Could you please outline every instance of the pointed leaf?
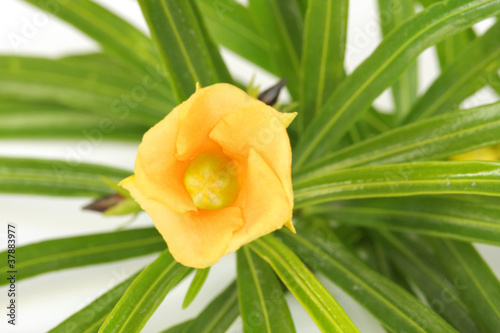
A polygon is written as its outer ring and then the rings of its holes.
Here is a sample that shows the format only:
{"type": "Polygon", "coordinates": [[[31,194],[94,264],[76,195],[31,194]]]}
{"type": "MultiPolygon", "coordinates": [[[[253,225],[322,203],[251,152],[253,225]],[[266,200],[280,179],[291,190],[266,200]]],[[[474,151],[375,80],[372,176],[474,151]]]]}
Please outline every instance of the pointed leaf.
{"type": "Polygon", "coordinates": [[[187,276],[193,270],[176,262],[168,250],[165,250],[158,258],[144,269],[129,287],[123,296],[113,309],[98,332],[104,333],[113,332],[138,332],[143,328],[150,317],[166,296],[168,292],[187,276]]]}
{"type": "Polygon", "coordinates": [[[234,0],[224,0],[216,2],[212,0],[197,0],[201,12],[208,28],[215,41],[244,58],[272,73],[279,75],[279,71],[277,71],[273,62],[269,61],[273,54],[272,47],[265,35],[257,26],[248,9],[234,0]]]}
{"type": "Polygon", "coordinates": [[[203,24],[198,15],[197,7],[193,0],[178,1],[170,0],[139,0],[142,10],[148,24],[154,41],[158,49],[169,76],[179,102],[186,100],[195,90],[196,83],[205,86],[220,82],[231,82],[230,76],[218,51],[208,37],[203,24]]]}
{"type": "Polygon", "coordinates": [[[421,160],[441,159],[480,148],[500,144],[500,138],[498,134],[500,130],[500,102],[474,109],[458,111],[448,114],[438,116],[403,126],[327,155],[304,168],[295,174],[294,183],[298,184],[303,180],[313,176],[317,173],[360,166],[377,165],[395,163],[403,163],[409,161],[415,162],[421,160]]]}
{"type": "MultiPolygon", "coordinates": [[[[164,241],[155,228],[138,229],[58,239],[40,242],[19,247],[16,250],[16,254],[20,259],[15,268],[21,273],[17,278],[22,279],[58,270],[109,262],[116,261],[162,251],[165,247],[164,241]]],[[[8,272],[7,262],[1,264],[2,272],[8,272]]],[[[2,279],[0,285],[5,285],[9,281],[2,279]]],[[[7,257],[7,251],[3,251],[0,256],[7,257]]]]}
{"type": "MultiPolygon", "coordinates": [[[[416,61],[413,61],[407,70],[403,72],[399,78],[392,87],[392,93],[395,104],[396,118],[398,122],[404,119],[411,109],[417,98],[418,80],[418,66],[416,61]]],[[[381,24],[384,37],[389,35],[394,29],[415,14],[415,5],[413,1],[401,0],[378,0],[380,16],[382,24],[381,24]]]]}
{"type": "MultiPolygon", "coordinates": [[[[479,332],[478,328],[472,319],[466,306],[459,297],[460,291],[456,280],[449,281],[442,265],[436,264],[436,257],[434,253],[418,242],[412,237],[407,237],[401,234],[392,234],[382,230],[378,235],[387,249],[392,259],[422,292],[425,296],[430,306],[436,313],[444,318],[460,332],[479,332]]],[[[420,237],[418,240],[423,241],[420,237]]]]}
{"type": "Polygon", "coordinates": [[[500,246],[500,198],[496,197],[472,196],[428,197],[424,195],[408,198],[373,199],[358,201],[352,204],[322,206],[308,208],[305,214],[310,215],[334,216],[336,220],[344,225],[361,226],[376,229],[382,228],[397,231],[402,231],[471,242],[485,243],[500,246]]]}
{"type": "Polygon", "coordinates": [[[319,174],[305,182],[295,186],[295,208],[330,201],[376,197],[392,197],[429,194],[475,194],[495,196],[500,196],[500,163],[494,162],[418,162],[412,163],[382,166],[353,168],[353,169],[319,174]]]}
{"type": "Polygon", "coordinates": [[[188,307],[196,297],[199,292],[201,289],[208,275],[210,268],[209,266],[209,268],[201,269],[197,269],[196,273],[186,294],[185,297],[182,307],[184,309],[188,307]]]}
{"type": "Polygon", "coordinates": [[[306,123],[315,115],[319,113],[327,98],[340,83],[344,76],[344,58],[346,46],[348,4],[347,0],[310,0],[306,14],[301,65],[301,87],[300,92],[301,108],[300,119],[306,123]]]}
{"type": "Polygon", "coordinates": [[[196,318],[190,321],[191,323],[184,328],[183,333],[189,333],[193,332],[200,333],[226,332],[227,330],[237,317],[239,313],[238,298],[237,287],[234,281],[206,307],[196,318]]]}
{"type": "Polygon", "coordinates": [[[496,76],[496,72],[500,67],[500,23],[497,23],[484,34],[469,44],[465,50],[457,57],[455,61],[444,68],[442,73],[439,77],[422,97],[418,101],[407,120],[409,122],[454,110],[458,108],[459,104],[466,98],[472,95],[486,84],[488,84],[489,77],[496,76]]]}
{"type": "Polygon", "coordinates": [[[483,332],[495,332],[500,326],[500,282],[483,259],[471,244],[447,240],[432,239],[431,241],[436,250],[436,254],[447,271],[450,278],[454,280],[458,285],[461,297],[468,307],[472,315],[476,322],[483,332]]]}
{"type": "Polygon", "coordinates": [[[189,321],[183,322],[181,323],[171,327],[161,332],[162,333],[182,333],[192,324],[193,320],[187,320],[189,321]]]}
{"type": "Polygon", "coordinates": [[[294,168],[298,169],[313,157],[317,156],[330,148],[349,130],[350,126],[362,112],[366,111],[374,99],[395,81],[401,72],[426,48],[463,29],[487,17],[492,16],[500,12],[500,2],[493,0],[457,0],[441,2],[426,9],[396,28],[362,64],[347,78],[343,82],[328,100],[323,110],[313,121],[302,136],[294,151],[294,168]]]}
{"type": "Polygon", "coordinates": [[[299,233],[295,235],[290,232],[282,231],[280,236],[288,246],[292,247],[307,264],[318,270],[325,276],[349,294],[375,316],[389,331],[400,332],[428,332],[432,331],[447,332],[456,332],[447,323],[411,295],[391,281],[372,270],[342,245],[333,233],[326,228],[316,227],[299,233]]]}
{"type": "Polygon", "coordinates": [[[289,247],[279,241],[271,235],[259,238],[248,245],[254,251],[272,267],[278,276],[288,289],[297,299],[309,314],[321,331],[330,333],[339,332],[359,332],[359,331],[332,296],[316,278],[312,273],[294,253],[289,247]]]}
{"type": "Polygon", "coordinates": [[[132,172],[104,166],[79,163],[74,163],[65,161],[45,160],[14,158],[0,158],[0,193],[32,194],[39,195],[62,196],[96,196],[113,193],[113,190],[102,181],[102,176],[118,181],[130,175],[132,172]]]}
{"type": "Polygon", "coordinates": [[[8,56],[0,56],[0,98],[9,98],[37,102],[50,102],[60,104],[76,110],[90,111],[106,117],[119,119],[146,125],[153,125],[164,117],[176,105],[159,88],[164,79],[161,73],[153,67],[148,67],[149,73],[143,77],[139,77],[109,67],[104,71],[102,64],[94,64],[37,58],[8,56]]]}
{"type": "Polygon", "coordinates": [[[99,43],[105,51],[133,66],[143,72],[145,71],[147,66],[152,64],[156,64],[158,60],[157,53],[151,40],[136,28],[126,21],[93,1],[88,0],[68,1],[59,1],[55,2],[49,1],[25,0],[25,1],[46,11],[58,17],[72,25],[99,43]]]}
{"type": "Polygon", "coordinates": [[[263,32],[272,48],[272,52],[270,60],[274,62],[274,66],[278,69],[279,76],[288,79],[287,86],[293,96],[297,96],[299,85],[300,59],[302,47],[303,21],[297,0],[249,0],[249,9],[255,21],[258,28],[263,32]]]}
{"type": "Polygon", "coordinates": [[[87,306],[64,321],[56,327],[49,331],[49,333],[66,333],[70,332],[89,333],[97,333],[100,327],[113,308],[139,273],[137,273],[102,295],[87,306]]]}
{"type": "Polygon", "coordinates": [[[284,297],[282,287],[272,269],[265,261],[252,252],[246,246],[237,251],[237,273],[239,296],[240,310],[243,323],[244,332],[276,332],[291,333],[296,332],[288,306],[284,297]]]}
{"type": "Polygon", "coordinates": [[[105,120],[100,116],[79,110],[73,110],[69,108],[55,104],[47,104],[23,102],[12,102],[8,104],[0,103],[0,138],[46,138],[79,139],[95,140],[97,142],[112,140],[139,142],[146,131],[148,127],[126,123],[118,118],[105,120]]]}

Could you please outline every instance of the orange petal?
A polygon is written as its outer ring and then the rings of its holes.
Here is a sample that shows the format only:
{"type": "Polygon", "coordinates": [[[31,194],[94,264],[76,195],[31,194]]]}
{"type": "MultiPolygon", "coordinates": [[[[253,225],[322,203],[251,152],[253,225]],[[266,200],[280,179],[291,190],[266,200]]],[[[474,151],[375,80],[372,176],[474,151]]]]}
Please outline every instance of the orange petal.
{"type": "Polygon", "coordinates": [[[288,198],[290,204],[293,208],[293,192],[291,178],[291,150],[288,135],[284,124],[281,119],[276,116],[276,110],[262,103],[259,107],[246,107],[224,116],[210,133],[210,138],[219,144],[222,148],[225,154],[235,159],[246,159],[249,153],[250,149],[254,149],[270,167],[274,172],[280,181],[288,198]]]}
{"type": "Polygon", "coordinates": [[[244,107],[264,104],[253,97],[251,97],[242,90],[232,85],[222,83],[200,89],[191,96],[189,100],[191,103],[189,107],[183,108],[180,114],[180,122],[179,133],[176,145],[178,159],[183,160],[189,160],[204,152],[216,149],[219,146],[209,139],[209,134],[220,119],[226,115],[244,107]]]}
{"type": "Polygon", "coordinates": [[[231,241],[232,235],[244,225],[240,208],[236,207],[228,207],[220,210],[210,211],[201,210],[197,212],[177,213],[157,201],[146,198],[142,192],[136,187],[137,183],[130,177],[122,182],[122,186],[126,188],[152,219],[156,227],[166,241],[170,251],[175,259],[183,265],[198,268],[204,268],[214,264],[226,253],[231,241]]]}
{"type": "Polygon", "coordinates": [[[250,149],[248,157],[248,163],[246,173],[246,179],[235,205],[241,207],[245,224],[241,230],[237,231],[234,235],[229,248],[227,252],[233,252],[243,245],[271,232],[282,227],[282,226],[290,221],[292,213],[292,207],[289,203],[287,196],[279,180],[273,171],[258,153],[254,149],[250,149]]]}
{"type": "Polygon", "coordinates": [[[179,125],[179,109],[189,106],[190,102],[188,101],[177,107],[161,121],[145,133],[142,142],[139,147],[134,168],[138,187],[147,197],[163,204],[180,213],[196,209],[183,183],[184,177],[184,173],[188,166],[188,162],[180,162],[175,159],[175,144],[178,133],[179,125]]]}

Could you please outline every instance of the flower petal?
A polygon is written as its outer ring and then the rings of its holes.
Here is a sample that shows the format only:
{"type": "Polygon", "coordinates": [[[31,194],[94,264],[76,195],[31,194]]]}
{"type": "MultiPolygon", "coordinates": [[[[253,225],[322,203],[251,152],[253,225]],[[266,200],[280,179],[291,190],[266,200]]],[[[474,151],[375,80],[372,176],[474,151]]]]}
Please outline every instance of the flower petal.
{"type": "Polygon", "coordinates": [[[265,105],[256,99],[251,97],[242,90],[232,85],[221,83],[200,89],[190,97],[190,106],[183,109],[180,113],[180,123],[179,132],[176,145],[177,151],[177,158],[181,160],[189,160],[204,152],[217,149],[218,145],[209,139],[209,133],[219,121],[224,116],[235,111],[242,107],[265,105]]]}
{"type": "Polygon", "coordinates": [[[179,125],[179,111],[181,107],[189,106],[190,102],[188,101],[175,108],[169,115],[145,133],[142,142],[139,147],[134,169],[138,187],[147,197],[157,201],[180,213],[197,209],[187,191],[183,183],[185,170],[188,168],[188,162],[180,162],[175,159],[175,144],[178,133],[179,125]]]}
{"type": "Polygon", "coordinates": [[[246,180],[234,205],[241,207],[243,217],[245,224],[241,230],[237,231],[234,235],[227,253],[232,252],[236,250],[243,245],[282,227],[282,226],[290,221],[292,213],[291,207],[286,194],[279,180],[274,172],[259,154],[253,149],[249,149],[248,162],[246,173],[246,180]]]}
{"type": "Polygon", "coordinates": [[[214,264],[227,252],[233,233],[242,228],[243,224],[241,209],[237,207],[228,207],[223,209],[212,211],[201,210],[197,212],[177,213],[157,201],[146,198],[142,192],[137,188],[137,183],[130,178],[123,182],[122,186],[127,189],[144,210],[148,212],[158,230],[167,242],[169,249],[175,259],[183,265],[198,268],[204,268],[214,264]]]}
{"type": "Polygon", "coordinates": [[[283,121],[276,115],[277,111],[264,104],[257,106],[242,108],[223,117],[210,133],[210,138],[219,144],[222,148],[225,154],[239,160],[246,159],[249,153],[250,149],[254,149],[271,168],[280,181],[286,193],[291,207],[293,207],[293,192],[291,178],[291,150],[288,135],[283,121]]]}

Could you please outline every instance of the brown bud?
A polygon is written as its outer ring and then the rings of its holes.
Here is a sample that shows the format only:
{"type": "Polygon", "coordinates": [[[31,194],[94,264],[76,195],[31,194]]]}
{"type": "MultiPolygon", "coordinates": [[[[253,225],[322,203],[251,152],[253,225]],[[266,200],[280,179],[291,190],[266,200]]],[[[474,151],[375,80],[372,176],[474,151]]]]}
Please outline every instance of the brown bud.
{"type": "Polygon", "coordinates": [[[284,87],[287,81],[286,77],[279,82],[273,86],[266,90],[261,93],[258,97],[259,100],[271,106],[275,104],[276,103],[282,88],[284,87]]]}
{"type": "Polygon", "coordinates": [[[126,199],[125,197],[117,193],[109,195],[107,195],[102,197],[87,205],[82,208],[85,210],[89,210],[99,212],[104,212],[113,207],[117,205],[126,199]]]}

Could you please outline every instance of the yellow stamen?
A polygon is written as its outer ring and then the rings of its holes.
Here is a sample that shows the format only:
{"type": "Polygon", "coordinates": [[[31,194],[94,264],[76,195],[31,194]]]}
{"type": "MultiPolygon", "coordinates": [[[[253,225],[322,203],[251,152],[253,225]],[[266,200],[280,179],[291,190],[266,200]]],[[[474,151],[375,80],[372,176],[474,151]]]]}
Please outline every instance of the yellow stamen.
{"type": "Polygon", "coordinates": [[[188,168],[185,173],[184,184],[192,199],[196,207],[207,210],[215,210],[227,207],[233,203],[237,196],[239,191],[238,181],[234,162],[223,156],[206,153],[202,153],[192,160],[188,168]]]}

